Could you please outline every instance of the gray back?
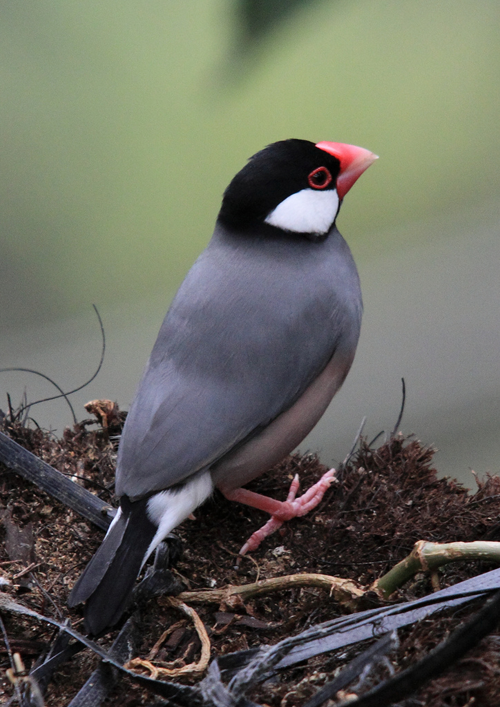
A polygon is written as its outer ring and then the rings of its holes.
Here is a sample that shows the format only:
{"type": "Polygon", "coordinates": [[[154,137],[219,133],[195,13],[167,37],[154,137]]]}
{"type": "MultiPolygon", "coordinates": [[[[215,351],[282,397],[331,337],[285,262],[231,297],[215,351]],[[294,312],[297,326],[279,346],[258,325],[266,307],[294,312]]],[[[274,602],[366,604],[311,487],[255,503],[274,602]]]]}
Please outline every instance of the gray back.
{"type": "Polygon", "coordinates": [[[172,486],[213,463],[255,430],[266,425],[295,402],[310,383],[323,369],[335,351],[354,352],[359,336],[362,307],[358,274],[348,246],[334,227],[324,242],[312,242],[304,238],[269,238],[264,231],[261,237],[232,234],[218,224],[209,245],[186,276],[164,320],[125,425],[119,450],[116,487],[117,494],[135,497],[172,486]]]}

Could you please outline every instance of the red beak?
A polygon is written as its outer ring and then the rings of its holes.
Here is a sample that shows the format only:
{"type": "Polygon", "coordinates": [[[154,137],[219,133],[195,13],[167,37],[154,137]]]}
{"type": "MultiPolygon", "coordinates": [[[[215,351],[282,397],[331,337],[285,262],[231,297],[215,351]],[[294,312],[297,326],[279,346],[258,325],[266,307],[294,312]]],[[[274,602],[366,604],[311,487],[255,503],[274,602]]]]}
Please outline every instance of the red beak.
{"type": "Polygon", "coordinates": [[[337,181],[337,194],[341,200],[361,175],[378,157],[378,156],[366,149],[352,145],[347,144],[323,141],[316,144],[316,147],[323,150],[337,158],[340,163],[340,171],[337,181]]]}

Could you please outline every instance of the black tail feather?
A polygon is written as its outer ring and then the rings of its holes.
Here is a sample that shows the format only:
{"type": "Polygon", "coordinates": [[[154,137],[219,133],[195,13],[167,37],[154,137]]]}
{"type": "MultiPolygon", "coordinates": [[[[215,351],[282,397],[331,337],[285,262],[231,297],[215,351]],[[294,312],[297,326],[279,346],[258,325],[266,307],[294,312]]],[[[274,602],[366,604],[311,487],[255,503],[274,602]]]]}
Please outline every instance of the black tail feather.
{"type": "Polygon", "coordinates": [[[73,607],[87,600],[96,589],[110,565],[122,541],[128,522],[129,518],[122,513],[108,533],[95,554],[91,559],[84,571],[77,581],[73,588],[68,600],[68,606],[73,607]]]}
{"type": "Polygon", "coordinates": [[[117,623],[130,601],[135,581],[140,571],[147,550],[157,530],[157,526],[149,520],[146,510],[147,499],[131,503],[125,496],[121,502],[121,515],[106,537],[99,549],[72,590],[68,603],[71,607],[86,600],[85,613],[85,627],[93,635],[98,634],[106,628],[117,623]]]}

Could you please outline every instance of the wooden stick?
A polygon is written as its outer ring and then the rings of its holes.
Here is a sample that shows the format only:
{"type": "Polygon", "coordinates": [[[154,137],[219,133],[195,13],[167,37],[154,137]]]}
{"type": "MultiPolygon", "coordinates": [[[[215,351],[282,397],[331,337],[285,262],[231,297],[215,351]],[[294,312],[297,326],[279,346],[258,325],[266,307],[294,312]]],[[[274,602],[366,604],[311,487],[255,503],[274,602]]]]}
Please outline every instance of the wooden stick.
{"type": "Polygon", "coordinates": [[[222,589],[191,591],[183,592],[176,597],[183,602],[223,604],[235,608],[247,599],[276,591],[305,587],[316,587],[327,590],[338,602],[353,610],[359,598],[366,592],[357,583],[351,580],[321,574],[301,573],[263,580],[250,584],[239,586],[230,585],[222,589]]]}

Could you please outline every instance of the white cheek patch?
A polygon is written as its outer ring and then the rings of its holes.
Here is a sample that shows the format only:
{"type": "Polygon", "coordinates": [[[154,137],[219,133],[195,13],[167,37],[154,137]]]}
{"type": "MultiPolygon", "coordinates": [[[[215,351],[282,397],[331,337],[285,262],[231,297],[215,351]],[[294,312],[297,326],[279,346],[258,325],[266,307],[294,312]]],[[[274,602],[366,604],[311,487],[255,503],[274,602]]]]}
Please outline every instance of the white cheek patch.
{"type": "Polygon", "coordinates": [[[339,206],[339,199],[335,189],[321,191],[312,189],[304,189],[293,194],[281,202],[265,219],[266,223],[284,230],[301,233],[312,233],[321,235],[327,233],[336,218],[339,206]]]}

